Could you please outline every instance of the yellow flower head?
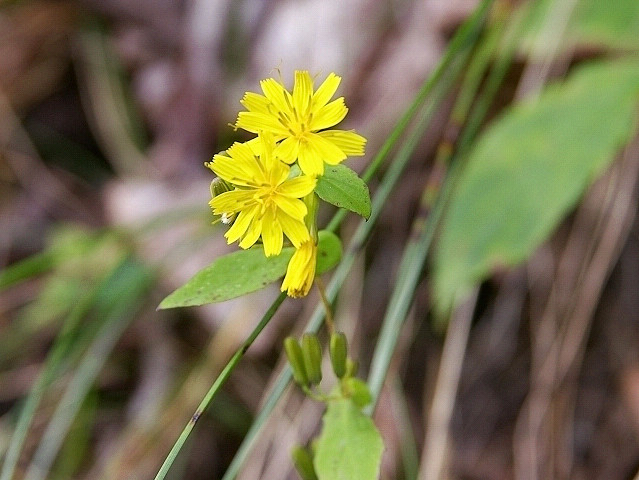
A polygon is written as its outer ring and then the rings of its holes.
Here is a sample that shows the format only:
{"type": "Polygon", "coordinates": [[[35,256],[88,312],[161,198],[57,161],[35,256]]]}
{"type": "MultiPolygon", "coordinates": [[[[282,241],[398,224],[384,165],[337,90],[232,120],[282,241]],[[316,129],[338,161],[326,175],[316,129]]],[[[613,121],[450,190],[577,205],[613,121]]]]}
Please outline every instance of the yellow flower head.
{"type": "Polygon", "coordinates": [[[230,218],[237,214],[232,225],[225,235],[229,244],[239,239],[239,246],[245,249],[251,247],[261,236],[266,257],[281,253],[284,233],[296,248],[311,237],[303,219],[307,213],[307,207],[301,199],[315,189],[316,179],[303,175],[289,179],[290,167],[273,156],[274,138],[267,134],[260,134],[261,154],[256,156],[247,144],[236,143],[227,150],[227,155],[218,154],[214,156],[213,161],[206,164],[217,176],[235,187],[233,190],[216,195],[210,202],[214,214],[230,218]]]}
{"type": "Polygon", "coordinates": [[[261,87],[264,95],[247,92],[241,102],[249,111],[239,113],[235,126],[254,133],[262,131],[273,133],[277,144],[274,154],[289,165],[297,160],[302,171],[306,175],[316,176],[324,174],[324,162],[333,165],[339,164],[348,156],[359,156],[364,155],[365,138],[352,131],[336,130],[324,130],[342,121],[348,110],[342,97],[330,102],[342,79],[333,73],[329,74],[325,81],[314,92],[313,80],[308,71],[296,71],[292,94],[289,93],[281,83],[272,78],[262,80],[261,87]]]}
{"type": "Polygon", "coordinates": [[[297,298],[306,296],[309,292],[314,280],[316,268],[317,254],[317,246],[314,239],[311,238],[303,243],[294,253],[288,265],[286,274],[281,287],[281,291],[287,291],[287,295],[291,297],[297,298]]]}

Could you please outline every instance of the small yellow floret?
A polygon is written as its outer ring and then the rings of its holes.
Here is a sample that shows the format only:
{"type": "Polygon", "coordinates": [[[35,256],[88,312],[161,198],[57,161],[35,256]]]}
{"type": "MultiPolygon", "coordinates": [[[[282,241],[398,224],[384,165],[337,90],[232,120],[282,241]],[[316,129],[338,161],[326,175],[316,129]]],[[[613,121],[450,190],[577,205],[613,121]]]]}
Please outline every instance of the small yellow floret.
{"type": "Polygon", "coordinates": [[[272,78],[261,81],[261,87],[264,95],[247,92],[241,102],[249,111],[239,113],[235,126],[254,133],[263,131],[273,133],[277,145],[273,154],[289,165],[297,161],[303,173],[312,176],[323,175],[325,162],[330,165],[340,164],[347,156],[359,156],[364,155],[365,138],[353,131],[337,130],[324,130],[341,122],[349,111],[342,97],[330,102],[342,79],[333,73],[329,74],[323,83],[314,92],[313,80],[308,71],[296,71],[292,94],[279,82],[272,78]]]}
{"type": "Polygon", "coordinates": [[[297,298],[306,296],[309,292],[314,280],[316,268],[317,254],[317,245],[313,239],[309,239],[303,243],[294,253],[288,265],[286,274],[281,287],[281,291],[287,291],[287,295],[291,297],[297,298]]]}
{"type": "Polygon", "coordinates": [[[266,257],[281,253],[284,234],[296,248],[311,237],[304,221],[308,209],[301,198],[314,191],[316,179],[305,175],[289,178],[290,167],[273,156],[274,141],[271,135],[261,134],[259,138],[261,145],[261,154],[256,156],[248,145],[236,143],[227,150],[227,155],[218,154],[206,165],[221,178],[233,186],[233,190],[216,195],[210,202],[214,214],[228,219],[237,214],[225,236],[229,244],[239,239],[239,247],[246,249],[255,244],[261,237],[266,257]]]}

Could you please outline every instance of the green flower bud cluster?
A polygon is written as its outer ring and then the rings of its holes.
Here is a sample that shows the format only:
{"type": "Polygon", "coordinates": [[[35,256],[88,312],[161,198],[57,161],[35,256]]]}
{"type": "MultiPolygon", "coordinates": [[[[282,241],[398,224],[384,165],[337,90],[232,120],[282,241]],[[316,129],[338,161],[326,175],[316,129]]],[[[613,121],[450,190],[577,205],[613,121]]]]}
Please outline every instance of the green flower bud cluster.
{"type": "MultiPolygon", "coordinates": [[[[362,408],[370,403],[372,399],[367,384],[362,380],[355,377],[359,365],[348,356],[348,343],[344,332],[332,332],[328,344],[328,352],[333,372],[339,381],[337,387],[328,395],[320,393],[312,387],[317,387],[322,379],[322,348],[318,337],[311,333],[305,333],[299,340],[289,335],[284,341],[284,349],[295,381],[307,395],[319,401],[328,402],[340,399],[350,399],[357,407],[362,408]]],[[[317,476],[314,466],[314,449],[295,446],[291,452],[294,466],[302,480],[317,480],[317,476]]]]}
{"type": "MultiPolygon", "coordinates": [[[[305,333],[299,342],[296,338],[289,336],[284,341],[284,349],[293,373],[294,380],[307,394],[310,388],[319,385],[322,379],[322,348],[317,335],[310,333],[305,333]]],[[[366,383],[353,377],[357,374],[358,366],[357,362],[348,357],[348,343],[344,332],[333,332],[330,337],[328,349],[333,372],[340,381],[337,393],[338,397],[359,398],[358,405],[363,399],[371,397],[367,392],[366,383]]],[[[327,396],[322,399],[329,399],[327,396]]]]}

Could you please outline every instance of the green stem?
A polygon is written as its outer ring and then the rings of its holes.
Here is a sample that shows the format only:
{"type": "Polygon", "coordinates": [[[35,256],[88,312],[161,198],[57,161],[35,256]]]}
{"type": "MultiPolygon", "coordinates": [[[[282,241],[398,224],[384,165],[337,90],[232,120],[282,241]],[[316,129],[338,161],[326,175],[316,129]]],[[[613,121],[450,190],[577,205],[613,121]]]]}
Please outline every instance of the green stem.
{"type": "Polygon", "coordinates": [[[177,456],[185,444],[196,423],[229,377],[244,355],[253,342],[273,317],[279,307],[286,297],[286,293],[282,292],[263,316],[259,323],[240,347],[231,358],[220,374],[212,385],[178,438],[157,474],[154,480],[161,480],[165,478],[177,456]]]}
{"type": "MultiPolygon", "coordinates": [[[[84,349],[86,345],[98,337],[98,330],[83,336],[76,333],[81,329],[84,335],[88,330],[82,326],[82,321],[88,313],[96,304],[101,297],[108,295],[121,272],[131,260],[125,259],[112,270],[100,283],[78,300],[74,307],[68,315],[48,355],[43,368],[20,411],[17,424],[7,451],[0,476],[0,480],[10,480],[14,475],[17,463],[33,418],[49,384],[64,370],[65,363],[69,362],[71,357],[84,349]]],[[[108,309],[104,310],[98,308],[97,314],[99,318],[107,319],[108,315],[108,309]]]]}
{"type": "MultiPolygon", "coordinates": [[[[494,0],[483,0],[482,4],[478,7],[470,18],[456,32],[440,62],[417,93],[415,99],[399,120],[393,130],[361,177],[367,184],[373,177],[414,118],[417,112],[431,93],[433,89],[440,81],[442,77],[447,71],[453,61],[458,61],[459,52],[467,48],[474,40],[477,35],[487,11],[494,0]]],[[[344,209],[340,209],[325,228],[332,232],[336,231],[348,212],[344,209]]]]}
{"type": "MultiPolygon", "coordinates": [[[[421,202],[420,214],[413,223],[413,234],[404,251],[397,276],[397,281],[387,308],[372,361],[368,380],[368,384],[374,401],[366,410],[371,413],[375,406],[390,364],[401,329],[411,304],[429,250],[435,233],[456,180],[462,167],[462,162],[452,162],[452,168],[448,168],[454,155],[452,144],[454,139],[446,139],[440,145],[434,167],[439,173],[433,175],[425,187],[421,202]],[[439,179],[445,177],[443,185],[439,179]]],[[[466,77],[451,117],[452,130],[456,131],[468,116],[475,95],[490,61],[496,45],[503,32],[503,22],[498,22],[498,26],[489,34],[468,68],[466,77]]],[[[492,89],[482,99],[471,118],[473,121],[465,126],[459,138],[457,156],[465,152],[477,134],[481,122],[485,116],[496,89],[492,89]]],[[[497,86],[497,80],[501,81],[506,68],[500,68],[497,72],[491,74],[491,86],[497,86]]],[[[490,2],[482,5],[489,7],[490,2]]]]}
{"type": "Polygon", "coordinates": [[[316,285],[320,296],[321,301],[324,307],[325,312],[324,313],[326,326],[328,331],[329,335],[335,332],[333,316],[332,311],[332,306],[326,295],[326,290],[323,281],[319,275],[315,280],[316,285]]]}

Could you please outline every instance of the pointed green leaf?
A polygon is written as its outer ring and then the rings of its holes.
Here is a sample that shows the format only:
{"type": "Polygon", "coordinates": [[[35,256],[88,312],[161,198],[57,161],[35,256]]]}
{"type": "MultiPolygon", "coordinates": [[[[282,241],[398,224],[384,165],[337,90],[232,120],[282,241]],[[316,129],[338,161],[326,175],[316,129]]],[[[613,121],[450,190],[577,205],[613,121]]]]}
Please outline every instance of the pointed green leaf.
{"type": "Polygon", "coordinates": [[[315,191],[321,199],[338,207],[347,209],[367,219],[371,216],[371,204],[369,190],[365,182],[357,176],[356,172],[341,164],[333,166],[326,166],[324,175],[318,178],[317,186],[315,191]]]}
{"type": "Polygon", "coordinates": [[[340,399],[328,402],[326,413],[323,418],[323,430],[318,440],[314,460],[315,470],[319,480],[377,480],[379,475],[383,445],[381,437],[371,418],[364,414],[351,399],[340,399]]]}
{"type": "MultiPolygon", "coordinates": [[[[247,250],[242,250],[220,257],[207,267],[201,270],[184,285],[165,298],[157,308],[162,309],[190,306],[194,306],[225,301],[234,298],[256,291],[274,282],[284,275],[289,261],[294,252],[294,247],[287,247],[283,249],[280,255],[273,257],[266,257],[261,246],[247,250]]],[[[337,236],[327,231],[320,231],[319,237],[316,273],[320,274],[330,269],[338,263],[341,257],[341,242],[337,236]]]]}
{"type": "Polygon", "coordinates": [[[434,258],[434,288],[439,307],[444,311],[451,306],[454,298],[486,278],[495,268],[513,266],[525,260],[552,232],[560,221],[577,202],[587,187],[610,163],[620,148],[627,143],[636,130],[639,99],[639,62],[599,62],[582,67],[563,83],[548,88],[538,100],[517,105],[501,117],[477,142],[457,183],[444,220],[434,258]]]}
{"type": "MultiPolygon", "coordinates": [[[[635,0],[614,0],[614,8],[610,2],[598,0],[578,0],[570,12],[570,16],[559,46],[560,51],[569,54],[576,49],[583,48],[602,48],[630,50],[639,50],[639,2],[635,0]]],[[[537,0],[533,2],[529,2],[522,8],[529,9],[530,13],[524,25],[520,40],[520,44],[534,56],[546,56],[548,47],[548,37],[544,34],[550,22],[555,19],[558,12],[557,7],[561,10],[562,6],[556,0],[537,0]]],[[[556,33],[554,28],[551,33],[556,33]]]]}

